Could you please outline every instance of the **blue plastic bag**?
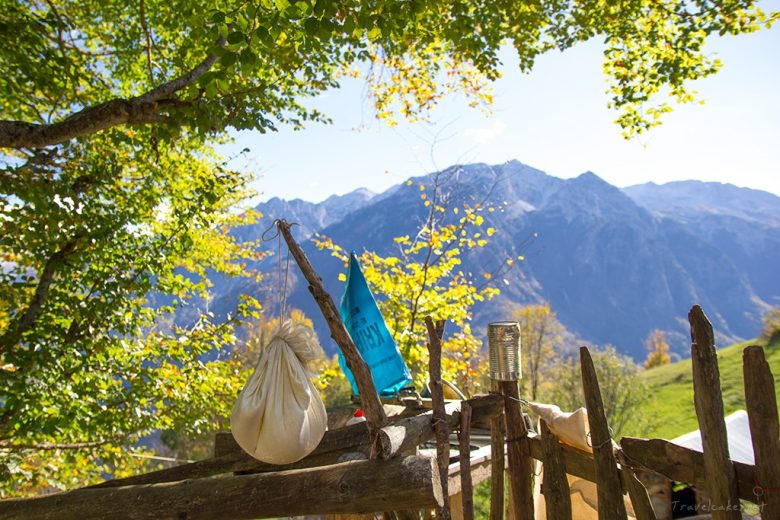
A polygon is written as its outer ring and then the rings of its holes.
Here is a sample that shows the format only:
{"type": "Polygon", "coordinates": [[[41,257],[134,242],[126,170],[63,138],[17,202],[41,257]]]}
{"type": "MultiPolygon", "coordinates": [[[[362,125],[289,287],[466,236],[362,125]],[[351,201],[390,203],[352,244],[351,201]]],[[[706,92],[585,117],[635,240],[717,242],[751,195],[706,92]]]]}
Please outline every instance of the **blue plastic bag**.
{"type": "MultiPolygon", "coordinates": [[[[410,372],[403,359],[387,327],[353,252],[350,257],[346,286],[340,303],[339,312],[342,320],[354,343],[369,367],[377,390],[381,396],[393,396],[412,381],[410,372]]],[[[351,385],[353,393],[358,394],[356,382],[344,359],[343,354],[339,351],[339,363],[351,385]]]]}

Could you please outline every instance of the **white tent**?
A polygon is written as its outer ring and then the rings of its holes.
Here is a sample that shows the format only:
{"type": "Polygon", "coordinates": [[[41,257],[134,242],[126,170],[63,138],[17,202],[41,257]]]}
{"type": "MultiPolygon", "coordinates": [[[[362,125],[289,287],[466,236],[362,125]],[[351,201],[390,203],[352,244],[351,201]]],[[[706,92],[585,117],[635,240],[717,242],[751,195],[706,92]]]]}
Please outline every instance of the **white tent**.
{"type": "MultiPolygon", "coordinates": [[[[742,462],[747,464],[754,465],[754,455],[747,412],[743,410],[739,410],[725,417],[729,452],[731,460],[742,462]]],[[[703,452],[702,445],[701,434],[699,430],[695,430],[670,441],[675,444],[701,452],[703,452]]]]}

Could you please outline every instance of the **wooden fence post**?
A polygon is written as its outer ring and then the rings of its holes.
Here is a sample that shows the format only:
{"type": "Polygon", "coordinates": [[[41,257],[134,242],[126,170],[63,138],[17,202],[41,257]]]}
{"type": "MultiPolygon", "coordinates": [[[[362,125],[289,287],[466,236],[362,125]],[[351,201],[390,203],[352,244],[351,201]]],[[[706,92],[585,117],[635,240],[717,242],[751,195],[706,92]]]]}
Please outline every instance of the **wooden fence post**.
{"type": "MultiPolygon", "coordinates": [[[[492,418],[490,422],[491,438],[491,505],[490,520],[504,520],[504,488],[505,456],[504,446],[505,432],[504,415],[503,413],[492,418]]],[[[501,390],[497,381],[491,381],[491,391],[497,393],[501,390]]]]}
{"type": "Polygon", "coordinates": [[[704,457],[704,466],[707,484],[707,491],[711,499],[712,515],[714,520],[741,519],[740,504],[738,496],[736,475],[729,456],[717,357],[712,326],[700,306],[694,305],[688,315],[691,330],[692,348],[692,363],[695,409],[701,434],[704,457]]]}
{"type": "Polygon", "coordinates": [[[613,450],[612,440],[605,414],[598,381],[592,359],[587,347],[582,346],[580,350],[583,389],[587,408],[590,428],[590,434],[596,468],[596,476],[598,503],[598,514],[600,520],[611,520],[626,519],[627,515],[623,498],[622,485],[613,450]]]}
{"type": "Polygon", "coordinates": [[[624,452],[618,452],[618,456],[621,467],[621,471],[623,479],[628,491],[634,511],[636,520],[656,520],[656,516],[646,488],[637,477],[634,471],[627,462],[624,452]]]}
{"type": "Polygon", "coordinates": [[[449,431],[445,410],[441,377],[441,340],[443,336],[445,322],[441,320],[434,324],[430,316],[425,316],[425,322],[428,333],[430,387],[433,411],[434,428],[436,433],[437,455],[438,468],[441,480],[442,492],[445,499],[442,505],[437,508],[437,519],[442,520],[451,520],[451,515],[449,505],[448,483],[449,451],[449,431]]]}
{"type": "Polygon", "coordinates": [[[743,350],[743,367],[746,405],[748,414],[755,459],[756,483],[755,489],[761,512],[762,518],[769,519],[780,518],[780,427],[778,419],[778,411],[773,376],[764,355],[764,350],[759,346],[749,346],[743,350]]]}
{"type": "Polygon", "coordinates": [[[533,471],[528,440],[528,433],[522,412],[517,381],[499,381],[499,388],[504,397],[505,405],[510,497],[511,509],[516,520],[532,520],[534,516],[534,508],[532,490],[532,483],[533,471]]]}
{"type": "Polygon", "coordinates": [[[461,491],[463,510],[463,520],[474,520],[473,493],[471,470],[470,437],[471,407],[465,400],[461,405],[459,451],[460,465],[461,491]]]}
{"type": "Polygon", "coordinates": [[[572,513],[571,494],[561,447],[557,436],[550,431],[546,423],[542,419],[541,424],[541,437],[544,456],[543,463],[544,473],[542,485],[542,491],[545,501],[547,518],[557,520],[572,519],[572,513]]]}
{"type": "Polygon", "coordinates": [[[338,311],[331,297],[324,288],[322,281],[313,268],[304,252],[294,239],[291,232],[291,225],[284,220],[278,220],[277,226],[287,244],[290,251],[309,285],[309,290],[317,303],[330,329],[331,335],[341,349],[348,366],[355,378],[361,401],[361,405],[367,419],[369,430],[372,434],[387,423],[387,417],[378,395],[369,367],[363,359],[340,318],[338,311]]]}

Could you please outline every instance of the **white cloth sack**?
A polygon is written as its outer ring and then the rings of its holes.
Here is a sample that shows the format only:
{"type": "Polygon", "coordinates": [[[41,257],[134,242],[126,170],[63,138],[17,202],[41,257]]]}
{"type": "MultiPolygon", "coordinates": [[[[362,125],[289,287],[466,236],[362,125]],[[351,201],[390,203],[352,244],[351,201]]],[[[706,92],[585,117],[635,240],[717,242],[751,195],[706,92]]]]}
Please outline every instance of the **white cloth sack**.
{"type": "Polygon", "coordinates": [[[317,390],[309,378],[313,375],[307,368],[308,363],[323,354],[314,331],[310,327],[286,321],[268,345],[261,351],[256,368],[235,402],[231,417],[232,434],[239,446],[253,457],[264,462],[274,464],[288,464],[302,459],[314,450],[321,440],[327,428],[327,413],[317,390]]]}

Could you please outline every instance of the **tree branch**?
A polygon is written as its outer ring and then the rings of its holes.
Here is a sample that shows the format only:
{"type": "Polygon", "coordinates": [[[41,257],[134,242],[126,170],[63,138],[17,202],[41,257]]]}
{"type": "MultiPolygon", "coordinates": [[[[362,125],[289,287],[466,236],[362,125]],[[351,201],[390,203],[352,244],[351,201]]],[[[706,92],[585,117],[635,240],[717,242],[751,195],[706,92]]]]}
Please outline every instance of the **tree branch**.
{"type": "Polygon", "coordinates": [[[10,349],[13,344],[17,343],[23,334],[35,325],[43,305],[46,301],[51,283],[56,272],[75,251],[80,237],[76,237],[67,242],[64,246],[54,253],[47,259],[40,276],[39,281],[32,299],[27,309],[20,316],[16,324],[10,326],[4,335],[0,336],[0,347],[4,350],[10,349]]]}
{"type": "Polygon", "coordinates": [[[21,443],[17,444],[12,442],[0,441],[0,449],[5,449],[13,451],[19,451],[23,450],[38,451],[64,450],[81,449],[96,447],[108,444],[115,442],[116,439],[103,439],[103,440],[84,442],[66,443],[42,443],[38,444],[30,443],[21,443]]]}
{"type": "MultiPolygon", "coordinates": [[[[139,96],[129,99],[117,98],[95,106],[87,107],[58,122],[50,124],[40,124],[8,120],[0,121],[0,148],[29,148],[50,146],[63,143],[75,138],[94,133],[116,126],[126,124],[146,124],[159,121],[158,111],[163,107],[181,103],[174,99],[170,99],[175,93],[196,81],[214,65],[218,59],[216,55],[210,54],[190,71],[139,96]]],[[[221,46],[225,44],[225,40],[221,38],[215,43],[221,46]]]]}

